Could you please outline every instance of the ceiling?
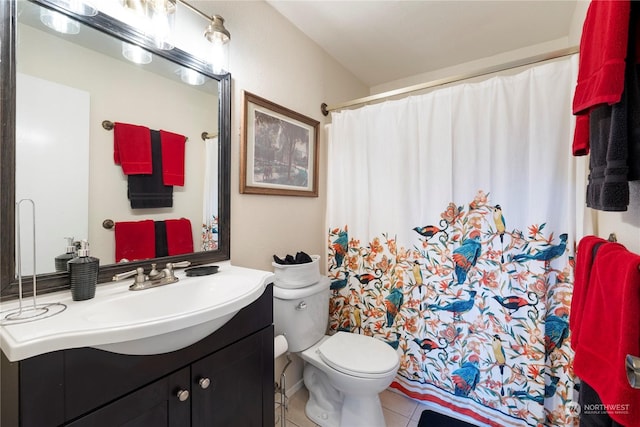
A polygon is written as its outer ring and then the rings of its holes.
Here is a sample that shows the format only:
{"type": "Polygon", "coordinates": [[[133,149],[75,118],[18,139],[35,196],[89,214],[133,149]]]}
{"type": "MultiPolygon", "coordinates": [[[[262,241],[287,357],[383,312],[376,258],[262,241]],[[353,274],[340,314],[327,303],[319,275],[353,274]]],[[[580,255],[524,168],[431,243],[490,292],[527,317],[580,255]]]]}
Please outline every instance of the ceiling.
{"type": "Polygon", "coordinates": [[[577,0],[546,0],[476,1],[388,0],[265,0],[273,7],[369,87],[529,46],[567,37],[577,0]]]}

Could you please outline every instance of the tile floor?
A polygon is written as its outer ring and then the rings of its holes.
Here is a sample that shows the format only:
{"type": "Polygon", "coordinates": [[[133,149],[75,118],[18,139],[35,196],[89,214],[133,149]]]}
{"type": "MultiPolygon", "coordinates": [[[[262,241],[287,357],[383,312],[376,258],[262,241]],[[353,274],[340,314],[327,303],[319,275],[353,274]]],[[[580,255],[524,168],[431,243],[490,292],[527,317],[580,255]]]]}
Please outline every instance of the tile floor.
{"type": "MultiPolygon", "coordinates": [[[[380,395],[385,421],[387,427],[417,427],[420,416],[423,410],[428,408],[419,403],[404,396],[389,390],[385,390],[380,395]]],[[[289,406],[286,419],[286,427],[316,427],[316,424],[307,418],[304,411],[304,407],[308,397],[308,391],[303,387],[294,394],[289,397],[289,406]]],[[[276,407],[276,427],[282,426],[279,421],[280,409],[276,407]]]]}

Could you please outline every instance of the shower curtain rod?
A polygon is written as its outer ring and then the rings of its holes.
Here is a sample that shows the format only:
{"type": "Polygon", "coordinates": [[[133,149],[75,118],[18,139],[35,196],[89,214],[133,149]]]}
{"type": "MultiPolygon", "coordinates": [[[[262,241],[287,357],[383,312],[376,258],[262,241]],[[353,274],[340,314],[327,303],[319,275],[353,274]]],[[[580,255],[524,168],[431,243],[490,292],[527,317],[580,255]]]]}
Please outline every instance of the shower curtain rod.
{"type": "Polygon", "coordinates": [[[427,82],[385,92],[329,106],[325,103],[321,103],[321,110],[324,116],[327,116],[330,111],[334,111],[353,106],[366,104],[370,102],[379,101],[395,96],[402,95],[434,87],[482,76],[515,68],[560,58],[579,53],[579,46],[575,46],[537,55],[512,61],[463,74],[434,80],[427,82]]]}

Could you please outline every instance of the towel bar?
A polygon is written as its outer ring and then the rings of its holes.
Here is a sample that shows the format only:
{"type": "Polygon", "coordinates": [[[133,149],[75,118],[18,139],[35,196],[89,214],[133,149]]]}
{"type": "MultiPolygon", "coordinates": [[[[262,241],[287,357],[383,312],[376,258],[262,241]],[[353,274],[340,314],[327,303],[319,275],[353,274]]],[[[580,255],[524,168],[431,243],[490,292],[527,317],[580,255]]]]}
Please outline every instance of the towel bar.
{"type": "MultiPolygon", "coordinates": [[[[610,242],[617,242],[617,237],[615,233],[610,233],[610,234],[607,240],[610,242]]],[[[640,271],[640,266],[638,268],[640,271]]]]}
{"type": "Polygon", "coordinates": [[[208,139],[212,139],[217,137],[218,135],[218,133],[211,134],[205,131],[206,132],[202,132],[201,135],[202,140],[205,141],[208,139]]]}
{"type": "MultiPolygon", "coordinates": [[[[205,131],[201,133],[201,137],[204,142],[208,139],[212,139],[217,137],[219,133],[209,133],[205,131]]],[[[102,127],[106,130],[113,130],[115,125],[114,122],[107,120],[103,120],[102,123],[102,127]]],[[[188,137],[186,137],[187,142],[188,141],[188,137]]]]}

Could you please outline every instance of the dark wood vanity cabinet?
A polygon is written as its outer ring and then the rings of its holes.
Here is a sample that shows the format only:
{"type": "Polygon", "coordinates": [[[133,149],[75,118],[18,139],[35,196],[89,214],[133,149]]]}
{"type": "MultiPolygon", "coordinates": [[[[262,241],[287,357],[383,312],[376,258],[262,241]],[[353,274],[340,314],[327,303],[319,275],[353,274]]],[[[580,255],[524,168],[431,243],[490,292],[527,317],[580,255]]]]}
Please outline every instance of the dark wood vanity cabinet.
{"type": "Polygon", "coordinates": [[[220,329],[192,346],[167,354],[144,356],[120,355],[90,348],[82,348],[55,352],[12,363],[2,355],[2,405],[0,413],[1,427],[42,427],[63,425],[77,427],[102,427],[125,426],[129,427],[194,426],[255,426],[272,425],[274,421],[272,291],[270,285],[258,300],[243,309],[220,329]]]}

